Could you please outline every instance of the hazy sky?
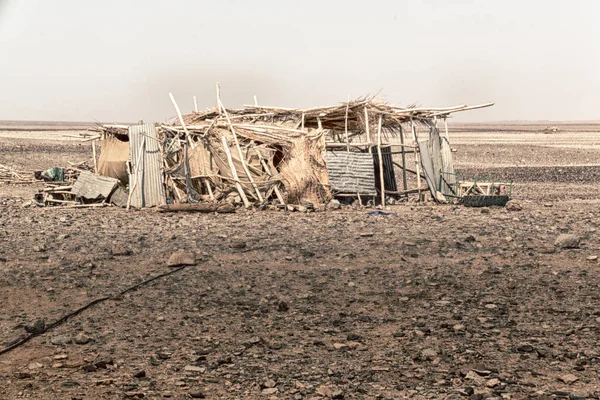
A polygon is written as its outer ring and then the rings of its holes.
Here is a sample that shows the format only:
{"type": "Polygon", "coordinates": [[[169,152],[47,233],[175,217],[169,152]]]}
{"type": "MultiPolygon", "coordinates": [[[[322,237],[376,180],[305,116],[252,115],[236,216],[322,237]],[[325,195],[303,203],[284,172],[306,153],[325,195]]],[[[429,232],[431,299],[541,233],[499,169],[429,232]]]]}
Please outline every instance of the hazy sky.
{"type": "Polygon", "coordinates": [[[253,102],[256,93],[260,104],[299,107],[335,104],[348,98],[380,92],[387,100],[402,105],[446,106],[494,101],[498,104],[490,109],[463,113],[458,119],[465,121],[533,119],[600,119],[600,1],[482,0],[409,0],[329,1],[139,0],[0,0],[0,119],[134,121],[139,119],[161,121],[175,114],[167,94],[172,91],[184,112],[193,110],[192,96],[197,95],[201,109],[215,105],[215,81],[221,82],[224,105],[233,108],[253,102]]]}

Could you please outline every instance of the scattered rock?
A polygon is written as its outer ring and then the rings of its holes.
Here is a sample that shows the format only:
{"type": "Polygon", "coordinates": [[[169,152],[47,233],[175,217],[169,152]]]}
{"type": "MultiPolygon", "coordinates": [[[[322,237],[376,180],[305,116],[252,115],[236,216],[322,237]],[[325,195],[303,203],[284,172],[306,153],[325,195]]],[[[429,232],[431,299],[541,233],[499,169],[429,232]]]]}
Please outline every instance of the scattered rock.
{"type": "Polygon", "coordinates": [[[266,388],[262,390],[262,394],[267,395],[272,395],[278,392],[278,389],[275,387],[271,388],[266,388]]]}
{"type": "Polygon", "coordinates": [[[42,364],[38,362],[33,362],[29,364],[28,367],[29,370],[34,370],[38,369],[43,368],[43,364],[42,364]]]}
{"type": "Polygon", "coordinates": [[[72,338],[68,336],[64,335],[58,335],[60,336],[55,336],[51,338],[51,343],[55,345],[58,345],[63,346],[68,344],[72,342],[72,338]]]}
{"type": "Polygon", "coordinates": [[[361,234],[360,232],[360,237],[372,237],[374,236],[374,232],[362,232],[361,234]]]}
{"type": "Polygon", "coordinates": [[[279,312],[285,312],[289,310],[289,308],[288,304],[284,301],[279,301],[277,305],[277,308],[279,312]]]}
{"type": "Polygon", "coordinates": [[[562,234],[557,237],[557,238],[555,242],[555,246],[562,249],[572,249],[579,248],[580,246],[580,239],[578,236],[571,234],[562,234]]]}
{"type": "Polygon", "coordinates": [[[560,377],[559,380],[568,385],[572,384],[579,380],[579,378],[572,374],[567,374],[565,375],[560,377]]]}
{"type": "Polygon", "coordinates": [[[195,392],[190,392],[189,394],[191,398],[198,399],[204,399],[205,397],[204,393],[197,391],[195,392]]]}
{"type": "Polygon", "coordinates": [[[91,338],[84,333],[82,332],[75,337],[74,342],[79,345],[83,345],[88,344],[91,340],[91,338]]]}
{"type": "Polygon", "coordinates": [[[172,253],[167,262],[167,267],[191,266],[196,265],[196,255],[192,252],[179,251],[172,253]]]}
{"type": "Polygon", "coordinates": [[[124,395],[125,398],[144,398],[145,396],[146,395],[142,392],[139,392],[131,391],[129,392],[125,392],[124,395]]]}
{"type": "Polygon", "coordinates": [[[25,326],[26,331],[31,334],[37,334],[42,333],[45,329],[45,320],[43,319],[39,319],[25,326]]]}
{"type": "Polygon", "coordinates": [[[269,379],[263,383],[263,388],[274,388],[276,386],[276,382],[272,379],[269,379]]]}
{"type": "Polygon", "coordinates": [[[230,246],[231,248],[236,249],[243,249],[247,247],[247,243],[243,240],[239,239],[235,239],[231,241],[230,246]]]}
{"type": "Polygon", "coordinates": [[[517,211],[522,211],[523,208],[521,204],[513,200],[510,200],[505,206],[506,210],[514,212],[517,211]]]}
{"type": "Polygon", "coordinates": [[[146,376],[146,372],[145,370],[141,370],[134,373],[133,376],[134,377],[139,379],[140,378],[145,378],[146,376]]]}
{"type": "Polygon", "coordinates": [[[114,256],[129,256],[132,254],[132,250],[124,246],[118,245],[111,247],[111,254],[114,256]]]}
{"type": "Polygon", "coordinates": [[[327,205],[326,209],[329,211],[335,210],[339,210],[341,208],[341,204],[338,200],[334,199],[327,204],[327,205]]]}
{"type": "Polygon", "coordinates": [[[437,355],[437,351],[431,348],[422,349],[419,355],[420,359],[426,361],[432,361],[437,355]]]}
{"type": "Polygon", "coordinates": [[[499,379],[495,378],[494,378],[492,379],[491,379],[486,382],[486,386],[489,388],[493,388],[499,385],[500,385],[501,381],[499,379]]]}
{"type": "Polygon", "coordinates": [[[188,365],[184,367],[184,371],[189,372],[200,373],[204,373],[206,370],[206,368],[192,365],[188,365]]]}
{"type": "Polygon", "coordinates": [[[535,349],[532,345],[528,344],[522,344],[517,347],[517,351],[519,352],[526,353],[531,353],[535,351],[535,349]]]}

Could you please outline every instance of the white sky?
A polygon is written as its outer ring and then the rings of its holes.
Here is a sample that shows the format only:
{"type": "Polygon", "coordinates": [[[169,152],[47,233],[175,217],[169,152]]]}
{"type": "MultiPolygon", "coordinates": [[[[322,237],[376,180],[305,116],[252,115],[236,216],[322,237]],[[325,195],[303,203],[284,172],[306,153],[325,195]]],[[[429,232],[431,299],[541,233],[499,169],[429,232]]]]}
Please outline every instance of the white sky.
{"type": "Polygon", "coordinates": [[[100,121],[163,120],[175,114],[167,94],[172,91],[184,112],[192,111],[192,96],[197,95],[201,109],[215,105],[215,81],[221,82],[223,102],[231,109],[252,102],[256,93],[260,104],[299,107],[327,105],[378,92],[391,102],[401,105],[449,106],[497,101],[494,108],[464,113],[456,118],[463,121],[508,120],[600,120],[600,2],[595,0],[548,1],[534,0],[395,0],[346,1],[220,0],[101,0],[0,0],[0,119],[100,121]]]}

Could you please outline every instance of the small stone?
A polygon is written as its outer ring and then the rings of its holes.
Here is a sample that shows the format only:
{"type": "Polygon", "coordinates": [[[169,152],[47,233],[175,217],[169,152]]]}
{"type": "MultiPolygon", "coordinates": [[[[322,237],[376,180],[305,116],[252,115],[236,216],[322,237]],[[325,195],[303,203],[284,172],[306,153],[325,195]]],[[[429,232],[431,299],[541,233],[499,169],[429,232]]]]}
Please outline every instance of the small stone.
{"type": "Polygon", "coordinates": [[[339,210],[341,208],[341,204],[338,200],[334,199],[327,204],[327,205],[326,209],[329,211],[335,210],[339,210]]]}
{"type": "Polygon", "coordinates": [[[133,376],[134,377],[139,379],[140,378],[145,378],[146,376],[146,372],[145,370],[141,370],[134,373],[133,376]]]}
{"type": "Polygon", "coordinates": [[[206,368],[192,365],[188,365],[184,367],[184,371],[198,373],[204,373],[206,370],[206,368]]]}
{"type": "Polygon", "coordinates": [[[364,232],[360,234],[360,237],[372,237],[374,236],[374,232],[364,232]]]}
{"type": "Polygon", "coordinates": [[[598,260],[598,256],[592,255],[593,256],[588,256],[586,259],[589,261],[594,261],[598,260]]]}
{"type": "Polygon", "coordinates": [[[348,347],[348,345],[344,343],[334,343],[333,346],[335,349],[340,350],[347,349],[348,347]]]}
{"type": "Polygon", "coordinates": [[[567,374],[565,375],[560,377],[559,380],[568,385],[572,384],[579,380],[575,375],[571,374],[567,374]]]}
{"type": "Polygon", "coordinates": [[[499,385],[502,382],[498,379],[496,378],[492,378],[494,379],[491,379],[486,382],[486,386],[489,388],[493,388],[499,385]]]}
{"type": "Polygon", "coordinates": [[[332,398],[333,396],[334,390],[328,386],[324,385],[322,385],[317,389],[315,393],[323,397],[325,397],[332,398]]]}
{"type": "Polygon", "coordinates": [[[453,326],[453,330],[456,332],[461,332],[465,330],[465,326],[461,324],[457,324],[453,326]]]}
{"type": "Polygon", "coordinates": [[[243,249],[247,247],[247,243],[244,241],[240,239],[236,239],[238,240],[232,240],[230,244],[230,247],[234,249],[243,249]]]}
{"type": "Polygon", "coordinates": [[[25,325],[25,330],[29,333],[34,334],[38,334],[44,332],[45,328],[45,320],[43,319],[38,319],[32,323],[26,326],[25,325]]]}
{"type": "Polygon", "coordinates": [[[85,364],[82,368],[84,372],[88,372],[88,373],[97,371],[99,369],[93,364],[85,364]]]}
{"type": "Polygon", "coordinates": [[[145,396],[146,395],[142,392],[138,392],[130,391],[129,392],[125,392],[124,395],[125,398],[144,398],[145,396]]]}
{"type": "Polygon", "coordinates": [[[127,248],[123,246],[117,245],[118,246],[113,246],[111,249],[111,254],[114,256],[130,256],[132,253],[131,249],[127,248]]]}
{"type": "Polygon", "coordinates": [[[52,358],[55,360],[64,360],[68,358],[68,355],[66,354],[58,354],[60,355],[56,355],[52,358]]]}
{"type": "Polygon", "coordinates": [[[270,380],[265,381],[263,385],[264,388],[274,388],[276,386],[276,382],[272,379],[268,379],[270,380]]]}
{"type": "Polygon", "coordinates": [[[75,337],[74,341],[76,344],[83,345],[88,344],[91,340],[91,338],[84,333],[82,332],[75,337]]]}
{"type": "Polygon", "coordinates": [[[298,205],[296,208],[298,212],[302,212],[306,213],[308,210],[308,208],[302,205],[298,205]]]}
{"type": "Polygon", "coordinates": [[[507,201],[506,207],[505,205],[506,210],[513,212],[520,211],[522,211],[523,208],[521,204],[513,200],[512,200],[508,202],[507,201]]]}
{"type": "Polygon", "coordinates": [[[357,285],[353,282],[349,282],[348,285],[350,287],[354,287],[357,285]]]}
{"type": "Polygon", "coordinates": [[[167,267],[191,266],[196,265],[196,257],[195,253],[191,252],[177,251],[179,252],[172,253],[167,262],[167,267]]]}
{"type": "Polygon", "coordinates": [[[195,392],[190,392],[189,394],[191,398],[198,399],[204,399],[205,397],[204,393],[197,391],[195,392]]]}
{"type": "Polygon", "coordinates": [[[284,301],[279,301],[277,305],[277,308],[279,312],[285,312],[289,310],[289,305],[284,301]]]}
{"type": "Polygon", "coordinates": [[[555,246],[562,249],[572,249],[579,248],[580,246],[580,238],[574,235],[570,234],[562,234],[560,235],[559,235],[555,242],[555,246]]]}
{"type": "Polygon", "coordinates": [[[532,345],[528,344],[522,344],[517,347],[517,351],[524,353],[531,353],[535,351],[535,349],[532,345]]]}
{"type": "Polygon", "coordinates": [[[41,363],[37,362],[33,362],[28,365],[28,369],[33,370],[42,368],[44,366],[41,363]]]}
{"type": "Polygon", "coordinates": [[[55,345],[58,345],[63,346],[72,342],[72,339],[69,337],[65,335],[58,335],[60,336],[55,336],[51,338],[51,343],[55,345]]]}
{"type": "Polygon", "coordinates": [[[262,394],[267,395],[272,395],[278,392],[278,389],[275,387],[271,388],[266,388],[262,390],[262,394]]]}
{"type": "Polygon", "coordinates": [[[420,353],[420,356],[421,360],[431,361],[437,356],[437,352],[434,349],[430,348],[425,348],[427,349],[423,349],[420,353]]]}

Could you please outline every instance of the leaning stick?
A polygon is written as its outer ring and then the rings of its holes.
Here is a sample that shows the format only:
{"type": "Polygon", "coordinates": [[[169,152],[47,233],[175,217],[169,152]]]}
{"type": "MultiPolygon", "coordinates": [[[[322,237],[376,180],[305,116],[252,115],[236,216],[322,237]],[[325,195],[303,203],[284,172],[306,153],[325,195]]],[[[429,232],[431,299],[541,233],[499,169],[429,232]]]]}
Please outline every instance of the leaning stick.
{"type": "Polygon", "coordinates": [[[93,158],[94,166],[94,173],[98,173],[97,155],[96,148],[96,140],[92,140],[94,141],[91,141],[92,147],[93,158]]]}
{"type": "Polygon", "coordinates": [[[240,161],[247,176],[257,195],[258,200],[262,203],[263,202],[263,198],[246,164],[244,155],[239,144],[238,138],[232,123],[226,110],[220,98],[220,92],[219,85],[217,82],[217,92],[218,96],[217,99],[219,107],[221,108],[226,118],[232,133],[233,139],[239,155],[240,161]]]}
{"type": "Polygon", "coordinates": [[[382,117],[383,116],[379,115],[378,125],[377,138],[377,147],[379,166],[380,183],[381,189],[381,202],[384,207],[385,205],[385,186],[383,162],[381,147],[381,137],[382,121],[382,117]]]}
{"type": "Polygon", "coordinates": [[[222,141],[223,145],[234,180],[235,186],[246,208],[250,207],[250,204],[242,187],[239,181],[239,179],[228,145],[225,136],[222,136],[222,141]]]}
{"type": "Polygon", "coordinates": [[[350,98],[348,95],[348,100],[346,104],[345,121],[345,137],[347,148],[347,152],[351,151],[350,150],[349,138],[348,133],[348,120],[349,106],[350,98]]]}
{"type": "Polygon", "coordinates": [[[187,129],[185,124],[180,110],[178,106],[172,93],[169,93],[169,96],[175,108],[178,118],[185,133],[187,141],[192,148],[194,147],[194,144],[191,139],[189,131],[187,129]]]}
{"type": "Polygon", "coordinates": [[[413,120],[411,118],[411,128],[413,140],[413,143],[415,147],[415,168],[417,175],[417,185],[418,189],[419,201],[421,200],[421,174],[420,161],[420,157],[416,132],[416,127],[413,120]]]}
{"type": "Polygon", "coordinates": [[[367,140],[367,142],[369,146],[368,152],[370,153],[372,152],[371,147],[372,145],[370,137],[369,119],[368,112],[366,105],[364,109],[365,119],[365,125],[367,140]]]}
{"type": "Polygon", "coordinates": [[[196,96],[193,96],[194,104],[194,109],[197,114],[199,110],[198,109],[198,105],[196,96]]]}

